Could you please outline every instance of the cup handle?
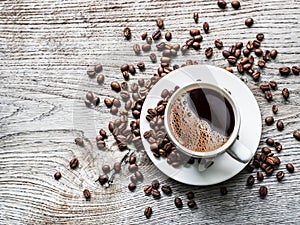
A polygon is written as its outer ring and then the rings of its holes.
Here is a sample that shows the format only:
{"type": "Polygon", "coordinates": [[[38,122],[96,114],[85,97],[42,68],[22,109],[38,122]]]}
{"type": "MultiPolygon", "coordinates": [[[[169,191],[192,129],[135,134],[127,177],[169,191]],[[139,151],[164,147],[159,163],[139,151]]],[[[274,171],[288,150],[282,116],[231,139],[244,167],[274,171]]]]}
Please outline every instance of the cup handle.
{"type": "Polygon", "coordinates": [[[247,163],[252,157],[252,152],[247,148],[238,140],[237,139],[227,151],[228,154],[229,152],[229,155],[238,161],[242,162],[243,163],[247,163]]]}
{"type": "Polygon", "coordinates": [[[204,159],[206,158],[200,158],[199,161],[198,170],[199,172],[203,172],[204,171],[212,165],[213,165],[214,161],[214,158],[210,158],[204,159]]]}

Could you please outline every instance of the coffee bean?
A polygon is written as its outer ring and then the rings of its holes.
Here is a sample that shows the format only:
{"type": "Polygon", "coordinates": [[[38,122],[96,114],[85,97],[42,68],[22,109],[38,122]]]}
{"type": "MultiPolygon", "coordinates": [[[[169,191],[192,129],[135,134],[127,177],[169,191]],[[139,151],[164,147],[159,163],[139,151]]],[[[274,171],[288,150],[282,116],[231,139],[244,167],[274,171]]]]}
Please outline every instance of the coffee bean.
{"type": "Polygon", "coordinates": [[[266,142],[267,144],[268,145],[272,147],[274,146],[274,142],[276,142],[271,138],[267,138],[266,142]]]}
{"type": "Polygon", "coordinates": [[[251,51],[252,49],[253,51],[254,45],[253,47],[253,42],[252,41],[248,41],[247,45],[246,46],[247,49],[251,51]]]}
{"type": "Polygon", "coordinates": [[[98,106],[100,103],[100,98],[99,97],[95,97],[92,102],[95,106],[98,106]]]}
{"type": "Polygon", "coordinates": [[[129,67],[129,65],[127,64],[123,64],[120,68],[121,72],[128,71],[129,67]]]}
{"type": "Polygon", "coordinates": [[[271,125],[274,123],[274,118],[271,116],[267,116],[265,119],[265,121],[266,125],[270,126],[271,125]]]}
{"type": "Polygon", "coordinates": [[[194,192],[189,192],[186,194],[187,198],[187,199],[192,200],[190,199],[194,199],[194,192]]]}
{"type": "Polygon", "coordinates": [[[267,101],[271,101],[273,98],[271,91],[265,91],[264,94],[265,92],[265,97],[267,101]]]}
{"type": "Polygon", "coordinates": [[[128,167],[128,170],[132,173],[136,172],[138,170],[138,166],[135,162],[134,164],[130,164],[128,167]]]}
{"type": "MultiPolygon", "coordinates": [[[[255,49],[259,49],[261,44],[260,45],[260,41],[258,40],[254,40],[253,42],[253,46],[255,49]]],[[[262,53],[258,53],[260,54],[256,56],[262,56],[263,54],[263,52],[260,48],[261,52],[262,53]]]]}
{"type": "Polygon", "coordinates": [[[150,207],[146,207],[144,211],[144,215],[147,216],[145,217],[149,219],[151,217],[152,213],[152,208],[150,207]]]}
{"type": "Polygon", "coordinates": [[[96,138],[97,143],[99,141],[103,141],[104,139],[104,137],[100,135],[97,135],[96,138]]]}
{"type": "Polygon", "coordinates": [[[272,111],[275,115],[278,111],[278,106],[277,105],[273,105],[272,107],[272,111]]]}
{"type": "Polygon", "coordinates": [[[131,31],[129,27],[126,27],[123,32],[124,37],[128,40],[131,38],[131,31]]]}
{"type": "Polygon", "coordinates": [[[146,185],[144,188],[144,192],[146,195],[150,195],[152,191],[152,186],[150,185],[146,185]]]}
{"type": "Polygon", "coordinates": [[[276,58],[278,53],[276,49],[272,49],[270,52],[270,56],[273,60],[274,59],[276,58]]]}
{"type": "Polygon", "coordinates": [[[91,198],[91,194],[89,190],[87,189],[86,188],[83,192],[83,194],[87,201],[88,200],[91,198]]]}
{"type": "Polygon", "coordinates": [[[282,91],[282,95],[286,101],[289,97],[289,90],[287,88],[283,88],[282,91]]]}
{"type": "Polygon", "coordinates": [[[142,41],[143,40],[145,40],[146,39],[148,34],[146,33],[148,32],[145,32],[141,34],[142,41]]]}
{"type": "Polygon", "coordinates": [[[227,4],[225,0],[218,0],[217,4],[219,8],[224,9],[225,9],[227,4]]]}
{"type": "Polygon", "coordinates": [[[263,60],[266,62],[270,60],[270,51],[269,50],[265,50],[263,56],[263,60]]]}
{"type": "Polygon", "coordinates": [[[191,39],[195,42],[202,42],[203,38],[202,35],[197,35],[193,37],[195,38],[191,39]]]}
{"type": "Polygon", "coordinates": [[[93,78],[96,74],[94,70],[88,70],[87,73],[90,78],[93,78]]]}
{"type": "Polygon", "coordinates": [[[183,205],[182,201],[180,197],[176,197],[174,200],[175,206],[178,208],[182,208],[183,206],[183,205]]]}
{"type": "Polygon", "coordinates": [[[190,31],[190,35],[193,36],[200,35],[200,30],[198,29],[191,29],[190,31]]]}
{"type": "MultiPolygon", "coordinates": [[[[258,81],[260,77],[260,72],[258,70],[254,70],[252,76],[253,80],[258,81]]],[[[248,72],[249,72],[249,71],[248,70],[248,72]]]]}
{"type": "Polygon", "coordinates": [[[280,131],[282,131],[284,128],[284,123],[280,120],[278,120],[276,124],[277,129],[280,131]]]}
{"type": "Polygon", "coordinates": [[[221,40],[217,39],[216,41],[215,39],[215,47],[219,49],[223,48],[223,42],[221,40]]]}
{"type": "Polygon", "coordinates": [[[199,50],[201,46],[199,42],[194,42],[192,45],[192,46],[195,50],[199,50]]]}
{"type": "Polygon", "coordinates": [[[209,24],[206,22],[204,22],[203,25],[203,29],[205,33],[208,33],[209,31],[209,24]]]}
{"type": "Polygon", "coordinates": [[[262,172],[260,171],[258,171],[257,174],[257,180],[259,181],[263,181],[264,180],[264,176],[262,172]]]}
{"type": "Polygon", "coordinates": [[[166,48],[166,44],[163,42],[161,42],[157,44],[156,45],[158,51],[162,51],[166,48]]]}
{"type": "Polygon", "coordinates": [[[131,164],[135,164],[136,162],[136,157],[132,155],[133,156],[130,156],[128,161],[130,165],[131,164]]]}
{"type": "Polygon", "coordinates": [[[263,198],[267,195],[268,191],[267,187],[265,186],[260,186],[259,191],[260,197],[263,198]]]}
{"type": "Polygon", "coordinates": [[[264,38],[264,34],[263,33],[259,33],[256,35],[256,39],[259,41],[263,41],[264,38]]]}
{"type": "Polygon", "coordinates": [[[105,175],[100,175],[98,179],[99,183],[102,185],[103,185],[107,182],[109,178],[108,175],[104,174],[105,175]]]}
{"type": "Polygon", "coordinates": [[[88,100],[87,99],[84,101],[86,106],[88,107],[92,107],[91,106],[92,103],[88,100]]]}
{"type": "Polygon", "coordinates": [[[261,57],[263,54],[263,53],[262,49],[258,48],[256,49],[255,50],[255,54],[257,57],[261,57]]]}
{"type": "Polygon", "coordinates": [[[199,14],[198,12],[194,12],[193,14],[193,18],[196,24],[197,22],[198,24],[199,14]]]}
{"type": "Polygon", "coordinates": [[[281,151],[283,147],[282,147],[281,143],[277,142],[274,143],[275,151],[276,149],[279,153],[281,151]]]}
{"type": "Polygon", "coordinates": [[[285,66],[283,66],[279,68],[279,73],[283,76],[288,76],[289,75],[291,71],[289,67],[285,66]]]}
{"type": "Polygon", "coordinates": [[[157,61],[157,57],[155,53],[151,53],[150,56],[149,56],[152,63],[156,63],[157,61]]]}
{"type": "Polygon", "coordinates": [[[130,178],[131,182],[135,184],[137,183],[137,179],[135,175],[132,175],[130,178]]]}
{"type": "MultiPolygon", "coordinates": [[[[151,37],[147,37],[146,39],[146,43],[150,45],[153,43],[152,42],[152,38],[151,37]]],[[[150,47],[151,47],[152,46],[150,46],[150,47]]]]}
{"type": "Polygon", "coordinates": [[[265,153],[263,154],[267,155],[272,152],[271,151],[268,147],[263,147],[262,149],[262,153],[265,153]]]}
{"type": "Polygon", "coordinates": [[[229,56],[227,59],[228,63],[232,65],[235,65],[237,61],[237,58],[233,56],[229,56]]]}
{"type": "Polygon", "coordinates": [[[297,130],[296,129],[293,133],[293,137],[297,140],[300,141],[300,132],[297,130]]]}
{"type": "Polygon", "coordinates": [[[225,50],[223,50],[222,53],[223,57],[227,59],[231,54],[229,51],[225,50]]]}
{"type": "Polygon", "coordinates": [[[136,171],[135,174],[135,178],[136,176],[137,181],[143,181],[144,177],[142,173],[140,171],[136,171]]]}
{"type": "Polygon", "coordinates": [[[165,39],[168,41],[170,41],[172,38],[172,33],[168,31],[167,31],[165,35],[165,39]]]}
{"type": "Polygon", "coordinates": [[[158,40],[161,36],[161,32],[162,31],[159,30],[155,31],[152,35],[153,40],[158,40]]]}
{"type": "Polygon", "coordinates": [[[161,188],[162,192],[167,195],[171,195],[172,193],[172,191],[171,187],[167,185],[163,185],[161,188]]]}
{"type": "Polygon", "coordinates": [[[59,180],[61,178],[61,174],[58,170],[54,175],[55,180],[59,180]]]}
{"type": "Polygon", "coordinates": [[[255,181],[255,179],[253,175],[250,175],[247,179],[247,186],[253,186],[253,185],[255,181]]]}
{"type": "Polygon", "coordinates": [[[194,208],[196,206],[196,202],[192,199],[187,202],[187,206],[190,208],[194,208]]]}
{"type": "Polygon", "coordinates": [[[113,104],[113,101],[109,98],[105,98],[104,101],[105,105],[109,108],[111,108],[113,104]]]}
{"type": "Polygon", "coordinates": [[[274,91],[277,87],[277,82],[273,80],[269,81],[270,88],[271,87],[274,91]]]}
{"type": "Polygon", "coordinates": [[[299,75],[300,73],[300,66],[292,66],[292,71],[294,75],[299,75]]]}
{"type": "Polygon", "coordinates": [[[130,191],[134,191],[136,188],[136,184],[132,183],[129,183],[128,186],[128,188],[130,191]]]}
{"type": "Polygon", "coordinates": [[[213,48],[209,47],[205,50],[205,54],[207,58],[211,58],[213,54],[213,48]]]}
{"type": "Polygon", "coordinates": [[[237,71],[241,74],[245,73],[244,72],[244,69],[242,64],[240,63],[238,64],[237,65],[237,71]]]}
{"type": "Polygon", "coordinates": [[[164,27],[164,21],[160,18],[156,20],[156,25],[157,25],[159,29],[163,29],[164,27]]]}
{"type": "Polygon", "coordinates": [[[77,158],[73,158],[69,163],[71,169],[76,169],[78,167],[79,163],[78,159],[77,158]]]}
{"type": "Polygon", "coordinates": [[[133,49],[136,55],[139,55],[141,51],[140,45],[138,44],[134,44],[133,47],[133,49]]]}
{"type": "Polygon", "coordinates": [[[156,189],[153,189],[152,187],[151,195],[155,198],[157,199],[161,197],[160,191],[156,189]]]}
{"type": "Polygon", "coordinates": [[[221,195],[227,195],[228,191],[226,187],[220,187],[220,191],[221,195]]]}
{"type": "Polygon", "coordinates": [[[240,8],[240,2],[236,0],[234,0],[231,2],[231,6],[236,10],[240,8]]]}
{"type": "Polygon", "coordinates": [[[121,90],[121,88],[119,82],[115,81],[113,81],[112,83],[111,81],[111,86],[112,90],[117,91],[115,92],[120,92],[121,90]]]}
{"type": "Polygon", "coordinates": [[[261,69],[262,68],[265,66],[265,61],[263,59],[259,59],[258,61],[258,65],[261,69]]]}
{"type": "Polygon", "coordinates": [[[102,166],[102,171],[106,174],[110,172],[110,166],[107,164],[106,164],[102,166]]]}
{"type": "Polygon", "coordinates": [[[101,140],[97,142],[97,146],[100,150],[101,149],[105,148],[106,145],[104,141],[101,140]]]}
{"type": "Polygon", "coordinates": [[[113,167],[114,171],[118,173],[119,172],[121,171],[121,163],[117,162],[115,162],[113,167]]]}
{"type": "Polygon", "coordinates": [[[254,21],[252,18],[248,18],[245,20],[245,24],[247,27],[251,27],[253,25],[254,21]]]}
{"type": "Polygon", "coordinates": [[[189,48],[189,46],[185,44],[185,45],[182,46],[181,49],[182,54],[185,55],[185,54],[189,48]]]}
{"type": "Polygon", "coordinates": [[[84,146],[84,142],[83,138],[79,137],[75,138],[75,143],[80,146],[82,146],[80,147],[84,146]]]}
{"type": "Polygon", "coordinates": [[[294,171],[294,167],[292,163],[288,163],[287,165],[286,163],[286,169],[287,169],[289,173],[293,173],[294,171]]]}
{"type": "Polygon", "coordinates": [[[129,65],[128,71],[131,75],[135,75],[136,71],[135,67],[133,66],[135,65],[129,65]]]}
{"type": "Polygon", "coordinates": [[[247,57],[250,55],[251,51],[249,49],[245,48],[244,50],[243,48],[243,54],[246,58],[247,57]]]}
{"type": "Polygon", "coordinates": [[[145,44],[143,45],[142,46],[142,50],[145,52],[149,52],[151,49],[151,44],[145,44]]]}
{"type": "Polygon", "coordinates": [[[121,103],[119,99],[118,98],[114,98],[113,101],[113,106],[117,107],[118,109],[121,105],[121,103]]]}
{"type": "Polygon", "coordinates": [[[283,180],[281,179],[283,179],[285,174],[284,173],[283,171],[278,171],[276,175],[276,177],[279,182],[283,180]]]}
{"type": "Polygon", "coordinates": [[[90,101],[91,103],[93,101],[94,97],[93,93],[90,91],[88,93],[87,91],[86,98],[86,99],[90,101]]]}

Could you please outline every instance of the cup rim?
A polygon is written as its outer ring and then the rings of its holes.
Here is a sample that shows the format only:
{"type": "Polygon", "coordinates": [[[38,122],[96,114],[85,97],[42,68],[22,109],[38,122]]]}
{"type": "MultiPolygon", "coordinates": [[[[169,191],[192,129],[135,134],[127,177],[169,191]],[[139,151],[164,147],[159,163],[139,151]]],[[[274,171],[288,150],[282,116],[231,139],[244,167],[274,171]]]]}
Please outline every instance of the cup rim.
{"type": "Polygon", "coordinates": [[[240,114],[237,105],[235,101],[232,97],[229,91],[223,88],[218,85],[205,82],[201,81],[196,81],[198,82],[191,83],[183,86],[177,89],[170,98],[166,106],[164,123],[167,135],[176,147],[182,152],[192,157],[199,158],[212,158],[226,151],[233,143],[235,141],[239,131],[240,125],[240,114]],[[231,105],[234,113],[235,124],[233,130],[225,144],[214,150],[205,152],[199,152],[193,151],[181,145],[176,139],[173,135],[170,126],[170,113],[171,107],[179,95],[185,92],[195,89],[200,87],[205,88],[212,89],[224,95],[231,105]]]}

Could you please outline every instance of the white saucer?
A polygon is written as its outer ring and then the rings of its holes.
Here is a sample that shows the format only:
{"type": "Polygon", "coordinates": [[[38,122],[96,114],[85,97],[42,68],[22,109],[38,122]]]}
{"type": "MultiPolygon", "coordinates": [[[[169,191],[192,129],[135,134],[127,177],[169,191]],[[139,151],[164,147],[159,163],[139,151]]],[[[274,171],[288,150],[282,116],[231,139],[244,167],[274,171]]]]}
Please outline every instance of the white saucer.
{"type": "Polygon", "coordinates": [[[239,134],[239,139],[244,145],[250,149],[254,156],[260,141],[262,124],[261,123],[261,114],[257,102],[249,88],[237,77],[231,73],[223,69],[211,66],[203,65],[194,65],[181,68],[176,70],[159,80],[155,86],[150,91],[143,105],[143,106],[140,118],[140,129],[142,136],[142,141],[145,149],[149,157],[156,166],[166,175],[178,181],[186,184],[202,186],[216,184],[231,178],[240,172],[247,164],[239,162],[234,159],[226,152],[220,156],[216,157],[213,165],[203,172],[198,171],[196,162],[192,165],[187,164],[176,168],[168,164],[166,159],[161,157],[159,158],[154,157],[151,150],[148,142],[143,136],[144,132],[151,129],[146,118],[148,108],[155,108],[157,102],[161,99],[160,95],[163,89],[172,90],[176,85],[180,86],[195,82],[195,81],[200,80],[209,83],[217,84],[230,92],[238,104],[241,116],[241,124],[239,134]]]}

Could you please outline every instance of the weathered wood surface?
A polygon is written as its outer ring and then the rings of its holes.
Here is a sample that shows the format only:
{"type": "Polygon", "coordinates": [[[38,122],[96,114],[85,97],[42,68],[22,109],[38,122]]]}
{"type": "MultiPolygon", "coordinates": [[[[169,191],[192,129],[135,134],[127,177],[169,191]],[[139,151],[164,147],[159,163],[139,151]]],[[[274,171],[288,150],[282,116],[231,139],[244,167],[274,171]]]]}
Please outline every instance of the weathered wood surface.
{"type": "Polygon", "coordinates": [[[226,10],[220,10],[216,5],[216,0],[204,1],[137,1],[90,1],[51,0],[47,1],[21,0],[2,1],[0,3],[0,128],[0,224],[139,224],[143,223],[160,224],[275,224],[295,224],[300,222],[300,194],[299,189],[300,145],[292,136],[293,131],[300,128],[300,77],[293,75],[286,78],[279,76],[278,69],[281,65],[291,66],[300,64],[300,2],[295,0],[242,1],[241,10],[234,10],[229,4],[226,10]],[[98,129],[107,126],[107,122],[113,118],[102,103],[97,109],[87,109],[83,102],[86,91],[91,90],[102,99],[106,96],[118,96],[110,90],[109,83],[114,80],[123,80],[118,68],[123,64],[144,61],[147,68],[145,72],[138,72],[134,78],[149,78],[159,65],[150,63],[149,54],[135,55],[132,50],[133,43],[143,43],[139,36],[144,30],[151,34],[156,28],[155,19],[161,16],[165,21],[165,29],[173,33],[172,43],[183,43],[189,37],[188,30],[193,27],[197,27],[192,18],[193,11],[200,11],[199,26],[205,21],[210,23],[211,31],[204,39],[200,52],[190,51],[187,56],[179,55],[173,62],[181,65],[188,59],[221,67],[228,66],[219,49],[211,59],[207,60],[204,55],[204,49],[212,44],[219,37],[227,48],[241,39],[245,44],[248,40],[254,40],[257,33],[262,31],[265,35],[265,39],[262,43],[262,49],[278,48],[279,56],[262,70],[262,80],[268,81],[274,78],[278,83],[278,90],[274,92],[274,102],[267,103],[257,83],[245,75],[249,87],[253,92],[259,104],[263,118],[268,115],[272,115],[271,107],[275,102],[280,108],[274,120],[283,119],[286,128],[279,133],[274,125],[268,127],[264,125],[260,146],[265,146],[265,138],[272,137],[283,144],[283,149],[280,155],[282,162],[279,168],[285,170],[285,164],[292,161],[297,171],[293,174],[286,173],[285,179],[279,184],[274,176],[267,178],[261,183],[269,187],[269,193],[266,199],[260,199],[258,195],[259,181],[251,188],[247,188],[245,184],[248,173],[242,172],[233,178],[221,184],[207,187],[197,187],[181,184],[165,176],[154,166],[142,151],[139,155],[139,163],[146,180],[132,193],[127,189],[130,174],[124,169],[121,176],[117,176],[114,185],[107,190],[95,181],[101,172],[101,165],[119,160],[123,154],[116,150],[111,138],[108,144],[112,150],[102,151],[97,149],[94,139],[98,129]],[[157,201],[143,194],[143,186],[156,178],[163,183],[171,185],[173,192],[172,197],[164,196],[157,201]],[[86,71],[98,62],[104,66],[105,84],[100,86],[86,75],[86,71]],[[192,210],[187,208],[185,194],[189,191],[195,191],[197,208],[192,210]],[[131,27],[133,36],[129,42],[123,39],[122,32],[125,26],[131,27]],[[80,167],[70,171],[68,163],[75,155],[80,160],[80,167]],[[174,196],[181,196],[184,201],[184,208],[179,210],[173,205],[174,196]],[[282,87],[288,87],[291,93],[290,99],[285,102],[281,95],[282,87]],[[153,216],[149,219],[144,218],[143,211],[146,206],[153,206],[153,216]],[[85,136],[85,147],[81,148],[75,145],[74,137],[85,136]],[[81,194],[84,188],[91,190],[92,196],[91,201],[86,201],[81,194]],[[254,17],[255,23],[252,28],[247,28],[243,21],[248,17],[254,17]],[[219,186],[227,186],[229,193],[225,196],[220,196],[219,186]],[[56,170],[62,171],[62,178],[58,181],[54,180],[53,175],[56,170]]]}

